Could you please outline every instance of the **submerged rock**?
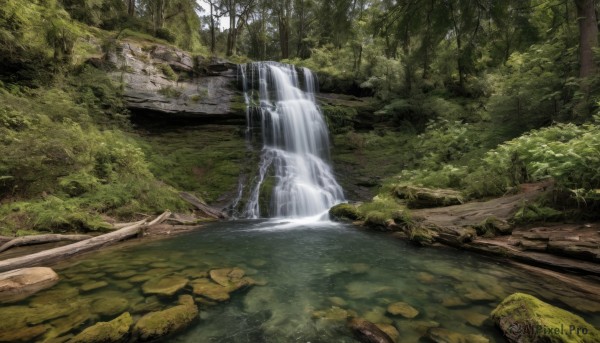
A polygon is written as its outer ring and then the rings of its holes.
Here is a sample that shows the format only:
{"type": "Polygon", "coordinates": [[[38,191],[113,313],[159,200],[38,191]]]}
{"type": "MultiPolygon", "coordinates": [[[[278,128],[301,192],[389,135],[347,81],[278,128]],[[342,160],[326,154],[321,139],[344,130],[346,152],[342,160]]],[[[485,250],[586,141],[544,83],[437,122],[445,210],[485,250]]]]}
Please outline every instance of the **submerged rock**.
{"type": "Polygon", "coordinates": [[[194,294],[199,295],[218,302],[229,300],[230,296],[227,288],[211,281],[207,279],[199,279],[192,282],[192,285],[194,294]]]}
{"type": "Polygon", "coordinates": [[[135,324],[133,331],[134,337],[140,341],[145,342],[154,340],[180,330],[186,327],[194,321],[198,316],[198,307],[196,306],[192,297],[188,295],[184,295],[179,298],[180,305],[175,306],[162,311],[152,312],[145,315],[135,324]]]}
{"type": "Polygon", "coordinates": [[[127,311],[118,317],[108,322],[99,322],[87,328],[69,341],[71,343],[103,343],[120,342],[124,340],[129,333],[131,325],[133,324],[133,320],[131,316],[127,311]]]}
{"type": "Polygon", "coordinates": [[[491,314],[493,321],[502,331],[507,340],[512,343],[540,343],[544,342],[561,343],[587,343],[600,342],[600,332],[581,317],[562,309],[546,303],[530,295],[519,293],[514,293],[502,301],[491,314]]]}
{"type": "Polygon", "coordinates": [[[85,283],[79,288],[83,291],[86,292],[101,288],[106,286],[109,284],[105,281],[92,281],[90,282],[85,283]]]}
{"type": "Polygon", "coordinates": [[[387,312],[393,315],[399,315],[405,318],[411,319],[415,317],[419,314],[419,311],[410,305],[406,303],[402,302],[395,302],[397,303],[390,304],[387,309],[387,312]]]}
{"type": "Polygon", "coordinates": [[[428,330],[426,337],[433,342],[438,343],[490,343],[489,339],[481,335],[471,334],[463,334],[446,329],[442,328],[432,328],[428,330]]]}
{"type": "Polygon", "coordinates": [[[366,343],[394,343],[394,340],[386,333],[374,324],[364,319],[359,318],[355,318],[349,321],[349,326],[352,331],[357,339],[361,342],[366,343]]]}
{"type": "Polygon", "coordinates": [[[390,324],[380,323],[376,323],[375,325],[389,336],[394,342],[398,341],[400,335],[398,329],[397,331],[396,327],[390,324]]]}
{"type": "Polygon", "coordinates": [[[332,306],[332,307],[326,310],[318,311],[313,312],[313,317],[315,318],[336,321],[343,321],[347,320],[350,316],[354,316],[357,314],[355,312],[346,310],[336,306],[332,306]]]}
{"type": "Polygon", "coordinates": [[[91,307],[92,312],[101,315],[108,316],[112,316],[125,311],[129,307],[129,303],[127,299],[119,296],[112,296],[106,297],[99,298],[92,302],[91,307]]]}
{"type": "Polygon", "coordinates": [[[56,284],[60,278],[51,268],[41,267],[35,267],[33,268],[25,268],[14,270],[8,272],[0,273],[0,303],[12,302],[24,299],[44,289],[49,288],[56,284]]]}
{"type": "Polygon", "coordinates": [[[38,337],[45,333],[50,329],[50,325],[38,325],[36,326],[28,327],[28,326],[17,329],[6,330],[0,330],[0,342],[30,342],[34,340],[38,337]]]}
{"type": "Polygon", "coordinates": [[[172,296],[180,290],[184,288],[188,283],[188,279],[181,276],[173,275],[172,276],[160,277],[149,280],[142,285],[142,289],[145,294],[153,294],[167,296],[172,296]]]}

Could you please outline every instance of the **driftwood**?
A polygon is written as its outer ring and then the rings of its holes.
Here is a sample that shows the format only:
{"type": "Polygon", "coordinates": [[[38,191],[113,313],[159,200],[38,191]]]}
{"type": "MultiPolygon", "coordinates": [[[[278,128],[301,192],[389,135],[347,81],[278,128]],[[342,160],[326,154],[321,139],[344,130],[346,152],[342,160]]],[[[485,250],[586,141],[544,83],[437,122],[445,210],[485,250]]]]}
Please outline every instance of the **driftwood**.
{"type": "Polygon", "coordinates": [[[43,235],[39,235],[27,236],[15,238],[0,246],[0,253],[12,248],[22,246],[34,245],[39,244],[50,243],[62,241],[79,241],[87,239],[92,238],[92,236],[86,235],[71,235],[49,234],[45,234],[43,235]]]}
{"type": "Polygon", "coordinates": [[[217,219],[227,219],[227,215],[221,211],[205,204],[199,199],[193,195],[186,192],[182,192],[178,195],[184,200],[191,204],[198,209],[210,217],[217,219]]]}
{"type": "Polygon", "coordinates": [[[82,253],[91,251],[120,241],[137,235],[147,227],[158,224],[162,222],[172,214],[168,210],[149,223],[147,219],[139,221],[131,225],[116,231],[67,245],[24,256],[8,259],[0,262],[0,272],[43,264],[53,263],[82,253]]]}

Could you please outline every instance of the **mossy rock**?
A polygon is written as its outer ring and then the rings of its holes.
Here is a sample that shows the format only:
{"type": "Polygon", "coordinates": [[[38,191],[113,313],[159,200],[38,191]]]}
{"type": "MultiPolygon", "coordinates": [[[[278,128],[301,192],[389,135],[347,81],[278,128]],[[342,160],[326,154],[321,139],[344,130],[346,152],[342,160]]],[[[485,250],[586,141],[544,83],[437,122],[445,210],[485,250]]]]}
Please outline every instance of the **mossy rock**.
{"type": "Polygon", "coordinates": [[[423,188],[411,186],[395,186],[394,193],[399,199],[405,199],[409,208],[425,208],[440,207],[463,204],[464,198],[460,192],[458,191],[447,189],[437,189],[423,188]]]}
{"type": "Polygon", "coordinates": [[[127,299],[123,297],[117,296],[111,296],[96,299],[91,305],[91,309],[93,313],[106,316],[110,316],[115,315],[124,311],[129,307],[129,303],[127,299]]]}
{"type": "Polygon", "coordinates": [[[423,226],[416,225],[409,228],[409,239],[413,242],[419,245],[424,246],[431,245],[434,241],[436,234],[435,232],[423,226]]]}
{"type": "Polygon", "coordinates": [[[99,322],[87,328],[69,341],[72,343],[102,343],[119,342],[124,341],[129,332],[133,322],[133,320],[131,316],[127,311],[118,317],[108,322],[99,322]]]}
{"type": "Polygon", "coordinates": [[[380,229],[385,229],[386,227],[387,220],[389,219],[383,212],[377,211],[371,211],[366,214],[364,225],[368,226],[368,227],[380,229]]]}
{"type": "Polygon", "coordinates": [[[362,216],[356,207],[356,206],[347,203],[344,203],[333,206],[329,211],[329,215],[332,220],[337,221],[353,221],[358,220],[362,218],[362,216]]]}
{"type": "Polygon", "coordinates": [[[184,328],[191,324],[198,316],[198,307],[196,306],[192,297],[188,295],[184,295],[179,298],[180,305],[175,306],[162,311],[152,312],[145,315],[135,324],[133,331],[134,338],[142,342],[152,341],[165,336],[171,334],[184,328]]]}
{"type": "Polygon", "coordinates": [[[156,278],[149,280],[142,285],[142,289],[144,293],[149,295],[154,294],[165,296],[171,296],[186,286],[188,282],[188,279],[184,277],[174,275],[170,276],[156,278]]]}
{"type": "Polygon", "coordinates": [[[475,334],[464,334],[456,332],[443,328],[430,328],[426,335],[427,339],[433,342],[454,343],[490,343],[489,339],[484,336],[475,334]]]}
{"type": "Polygon", "coordinates": [[[419,315],[419,311],[410,305],[406,303],[402,302],[391,303],[387,308],[387,312],[391,314],[391,315],[400,316],[410,319],[414,318],[419,315]]]}
{"type": "Polygon", "coordinates": [[[544,342],[559,343],[587,343],[600,342],[600,332],[581,317],[567,311],[544,302],[530,295],[519,293],[514,293],[502,301],[491,314],[492,320],[502,331],[509,343],[540,343],[544,342]]]}

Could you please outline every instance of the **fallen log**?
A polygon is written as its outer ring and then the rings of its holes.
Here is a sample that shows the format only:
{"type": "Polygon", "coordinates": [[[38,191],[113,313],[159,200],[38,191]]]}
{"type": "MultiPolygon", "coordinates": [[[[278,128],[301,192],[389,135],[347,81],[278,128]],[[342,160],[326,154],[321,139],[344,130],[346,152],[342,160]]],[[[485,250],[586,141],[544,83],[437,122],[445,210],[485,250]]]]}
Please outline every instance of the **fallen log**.
{"type": "Polygon", "coordinates": [[[171,215],[168,210],[150,222],[146,219],[139,221],[131,225],[116,231],[60,247],[55,248],[24,256],[8,259],[0,262],[0,272],[43,264],[48,264],[100,248],[140,234],[140,230],[160,223],[171,215]]]}
{"type": "Polygon", "coordinates": [[[0,246],[0,253],[15,247],[32,245],[50,243],[64,241],[79,241],[87,239],[92,238],[92,236],[86,235],[71,235],[49,234],[42,235],[27,236],[15,238],[7,242],[0,246]]]}
{"type": "Polygon", "coordinates": [[[227,219],[228,217],[226,214],[219,210],[207,205],[195,196],[189,193],[185,192],[178,193],[182,199],[191,204],[199,210],[203,212],[210,217],[217,219],[227,219]]]}

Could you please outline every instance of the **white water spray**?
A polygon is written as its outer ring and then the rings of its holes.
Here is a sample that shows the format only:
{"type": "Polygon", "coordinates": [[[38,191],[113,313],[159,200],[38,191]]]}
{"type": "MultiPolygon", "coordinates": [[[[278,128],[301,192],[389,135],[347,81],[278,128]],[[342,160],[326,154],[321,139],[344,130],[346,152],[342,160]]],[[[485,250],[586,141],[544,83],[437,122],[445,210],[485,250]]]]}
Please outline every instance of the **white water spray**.
{"type": "Polygon", "coordinates": [[[335,179],[329,163],[329,140],[328,131],[322,115],[315,101],[316,79],[309,69],[273,62],[259,62],[241,66],[240,70],[247,105],[248,137],[252,137],[254,128],[260,127],[263,145],[258,176],[252,185],[245,211],[245,216],[251,218],[260,218],[261,211],[259,199],[261,189],[270,170],[275,179],[270,207],[270,214],[277,217],[310,217],[325,213],[330,207],[344,200],[342,189],[335,179]],[[298,68],[303,72],[298,74],[298,68]]]}

